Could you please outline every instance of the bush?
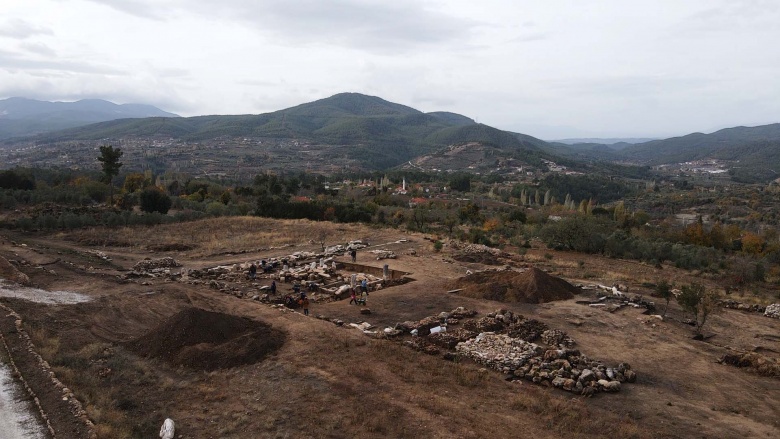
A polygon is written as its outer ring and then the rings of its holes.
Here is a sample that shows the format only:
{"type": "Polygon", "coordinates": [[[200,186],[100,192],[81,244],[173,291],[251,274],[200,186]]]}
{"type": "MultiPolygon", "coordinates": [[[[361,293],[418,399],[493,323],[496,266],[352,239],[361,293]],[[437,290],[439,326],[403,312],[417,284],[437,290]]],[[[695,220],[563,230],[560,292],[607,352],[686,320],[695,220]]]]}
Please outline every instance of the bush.
{"type": "Polygon", "coordinates": [[[157,212],[163,214],[167,214],[172,204],[171,198],[156,187],[151,187],[142,191],[140,197],[140,206],[141,210],[148,213],[157,212]]]}
{"type": "Polygon", "coordinates": [[[31,190],[35,188],[35,182],[33,177],[21,173],[13,170],[8,170],[0,172],[0,188],[9,189],[31,190]]]}
{"type": "Polygon", "coordinates": [[[439,252],[441,251],[443,247],[443,243],[439,240],[436,240],[433,245],[434,251],[438,253],[439,252]]]}
{"type": "Polygon", "coordinates": [[[681,287],[681,293],[677,296],[677,300],[681,307],[693,316],[697,336],[701,336],[703,327],[707,321],[709,315],[716,312],[720,309],[717,302],[717,297],[713,291],[707,291],[703,285],[695,283],[681,287]]]}

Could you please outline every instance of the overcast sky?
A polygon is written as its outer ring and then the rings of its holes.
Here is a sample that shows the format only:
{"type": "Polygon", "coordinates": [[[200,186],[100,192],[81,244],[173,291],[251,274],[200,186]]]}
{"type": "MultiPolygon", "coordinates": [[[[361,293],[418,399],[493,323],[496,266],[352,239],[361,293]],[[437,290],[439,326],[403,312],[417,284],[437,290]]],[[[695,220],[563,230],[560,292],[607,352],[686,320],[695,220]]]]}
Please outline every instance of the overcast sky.
{"type": "Polygon", "coordinates": [[[425,111],[453,111],[496,127],[545,138],[638,136],[661,137],[733,126],[780,122],[780,9],[778,0],[163,0],[0,0],[0,98],[17,96],[49,100],[105,99],[118,103],[147,103],[183,115],[264,113],[348,91],[373,95],[425,111]]]}

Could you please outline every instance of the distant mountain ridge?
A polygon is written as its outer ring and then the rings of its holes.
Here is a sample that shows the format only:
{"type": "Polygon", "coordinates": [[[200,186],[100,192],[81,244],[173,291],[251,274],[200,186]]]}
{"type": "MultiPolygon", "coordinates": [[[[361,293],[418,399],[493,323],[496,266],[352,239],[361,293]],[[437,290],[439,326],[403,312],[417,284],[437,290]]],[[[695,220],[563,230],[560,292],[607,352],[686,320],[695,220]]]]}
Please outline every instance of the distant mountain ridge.
{"type": "Polygon", "coordinates": [[[97,99],[88,99],[71,102],[52,102],[16,97],[0,100],[0,139],[32,135],[95,123],[119,119],[130,118],[165,117],[179,117],[178,115],[161,110],[154,106],[142,104],[115,104],[108,101],[97,99]]]}
{"type": "Polygon", "coordinates": [[[546,142],[527,136],[514,134],[476,123],[472,119],[455,113],[441,112],[424,113],[413,108],[387,101],[378,97],[354,93],[341,93],[330,97],[269,113],[254,115],[218,115],[181,118],[153,118],[116,120],[63,130],[38,136],[35,141],[46,143],[67,141],[130,138],[170,138],[188,141],[205,141],[224,137],[235,138],[257,138],[290,139],[335,146],[350,146],[351,156],[356,157],[369,168],[386,168],[395,166],[419,155],[453,143],[482,142],[505,148],[536,150],[546,142]]]}
{"type": "MultiPolygon", "coordinates": [[[[655,138],[567,138],[565,139],[547,140],[550,142],[567,144],[568,145],[585,144],[618,145],[643,143],[659,139],[655,138]]],[[[613,148],[617,150],[621,148],[613,148]]]]}
{"type": "Polygon", "coordinates": [[[574,159],[620,162],[654,166],[708,160],[718,160],[728,162],[727,166],[733,178],[746,182],[761,182],[780,177],[780,123],[750,127],[742,126],[722,129],[712,133],[693,133],[688,135],[633,144],[613,144],[583,143],[568,145],[558,142],[550,143],[550,152],[574,159]]]}
{"type": "MultiPolygon", "coordinates": [[[[187,117],[156,117],[112,120],[38,135],[33,138],[6,140],[5,145],[34,141],[37,145],[55,145],[65,142],[129,140],[142,143],[152,139],[179,142],[231,142],[262,139],[262,145],[279,145],[274,151],[258,146],[247,149],[244,157],[254,161],[257,154],[264,154],[264,161],[288,160],[284,166],[328,162],[328,169],[356,166],[366,169],[387,169],[430,154],[444,167],[447,156],[455,164],[471,160],[482,154],[481,161],[488,171],[492,163],[540,163],[545,159],[572,168],[586,169],[599,162],[611,162],[607,169],[618,169],[622,164],[657,165],[711,159],[725,160],[732,176],[743,181],[766,181],[780,176],[780,124],[725,129],[709,134],[695,133],[684,136],[635,144],[620,143],[616,144],[582,143],[572,145],[556,142],[547,142],[528,135],[496,129],[459,114],[447,112],[424,112],[374,96],[352,93],[340,93],[326,98],[269,113],[253,115],[218,115],[187,117]],[[295,152],[288,146],[278,149],[285,145],[301,145],[305,152],[295,152]],[[480,151],[468,151],[472,144],[480,151]],[[445,148],[457,146],[457,151],[445,148]]],[[[0,122],[13,122],[7,113],[0,122]]]]}

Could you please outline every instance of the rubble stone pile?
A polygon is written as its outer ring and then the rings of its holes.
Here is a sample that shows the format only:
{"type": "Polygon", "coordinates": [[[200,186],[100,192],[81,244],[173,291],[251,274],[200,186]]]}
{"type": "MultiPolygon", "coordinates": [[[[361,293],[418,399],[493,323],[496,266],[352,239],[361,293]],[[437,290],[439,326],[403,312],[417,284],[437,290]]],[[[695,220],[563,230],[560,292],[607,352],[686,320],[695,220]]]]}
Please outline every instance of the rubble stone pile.
{"type": "Polygon", "coordinates": [[[519,338],[529,342],[534,342],[540,338],[543,332],[547,331],[549,329],[547,325],[535,319],[526,319],[513,324],[508,329],[507,334],[514,338],[519,338]]]}
{"type": "Polygon", "coordinates": [[[474,318],[476,312],[460,307],[450,312],[445,312],[416,321],[409,321],[396,325],[395,330],[412,334],[412,339],[403,342],[413,349],[433,355],[444,351],[444,359],[453,360],[459,356],[471,359],[477,363],[506,374],[510,380],[524,379],[539,384],[551,386],[586,396],[601,392],[618,392],[624,382],[635,383],[636,375],[627,362],[611,367],[587,357],[574,348],[575,341],[563,331],[549,328],[546,324],[503,309],[492,312],[480,318],[474,318]],[[452,324],[459,324],[458,329],[452,329],[452,324]]]}
{"type": "Polygon", "coordinates": [[[478,363],[505,373],[518,369],[533,357],[541,355],[544,351],[542,347],[536,344],[513,338],[503,334],[496,334],[492,332],[484,332],[474,338],[458,344],[455,352],[472,359],[478,363]]]}
{"type": "Polygon", "coordinates": [[[121,276],[122,278],[143,277],[149,277],[153,278],[160,277],[165,277],[176,278],[180,277],[181,273],[180,271],[174,272],[170,269],[174,268],[181,267],[180,263],[170,257],[165,257],[158,259],[145,259],[135,264],[131,271],[121,276]]]}
{"type": "Polygon", "coordinates": [[[766,356],[757,352],[746,352],[748,353],[727,354],[719,359],[719,363],[726,364],[741,368],[749,368],[761,375],[773,377],[780,377],[780,360],[766,356]]]}
{"type": "Polygon", "coordinates": [[[398,324],[395,328],[408,332],[417,331],[416,334],[421,335],[426,335],[430,334],[430,329],[434,327],[442,325],[442,319],[437,316],[430,316],[422,319],[418,321],[406,321],[398,324]]]}
{"type": "Polygon", "coordinates": [[[394,259],[398,258],[394,251],[389,250],[378,249],[374,250],[370,250],[369,252],[375,255],[376,259],[377,260],[390,259],[394,259]]]}
{"type": "Polygon", "coordinates": [[[575,341],[563,331],[555,329],[551,329],[544,331],[541,335],[542,342],[549,346],[562,346],[567,348],[571,348],[575,345],[575,341]]]}
{"type": "Polygon", "coordinates": [[[464,328],[472,331],[477,333],[499,331],[504,329],[505,325],[503,320],[499,320],[494,317],[487,316],[474,320],[470,320],[462,324],[464,328]]]}
{"type": "Polygon", "coordinates": [[[101,251],[97,250],[92,250],[87,252],[88,253],[93,255],[107,262],[111,262],[112,260],[108,255],[101,251]]]}
{"type": "Polygon", "coordinates": [[[615,367],[608,367],[599,362],[591,360],[577,350],[571,349],[550,349],[546,350],[539,345],[505,335],[492,333],[482,333],[475,338],[457,345],[456,350],[459,354],[472,359],[476,362],[516,378],[530,381],[537,384],[547,385],[584,395],[590,395],[600,392],[618,392],[623,382],[635,382],[636,375],[627,363],[622,363],[615,367]]]}
{"type": "Polygon", "coordinates": [[[478,334],[472,331],[470,331],[464,328],[459,328],[454,330],[430,334],[427,338],[430,343],[447,349],[452,350],[460,343],[465,342],[477,336],[478,334]]]}
{"type": "Polygon", "coordinates": [[[429,343],[424,339],[419,337],[415,337],[411,339],[404,342],[405,345],[415,350],[431,355],[437,355],[440,353],[439,349],[435,346],[429,343]]]}
{"type": "Polygon", "coordinates": [[[490,254],[494,256],[501,256],[503,252],[499,249],[493,248],[480,244],[471,244],[452,240],[447,244],[450,248],[454,249],[466,254],[475,254],[486,253],[490,254]]]}
{"type": "Polygon", "coordinates": [[[139,262],[134,265],[133,268],[134,271],[143,272],[153,272],[156,270],[179,267],[182,266],[176,260],[170,257],[165,257],[158,259],[146,259],[139,262]]]}
{"type": "Polygon", "coordinates": [[[349,242],[345,245],[339,244],[331,246],[325,248],[324,252],[325,256],[342,255],[351,250],[357,250],[368,247],[368,243],[361,240],[355,240],[349,242]]]}
{"type": "Polygon", "coordinates": [[[773,303],[775,304],[768,305],[764,311],[764,315],[768,317],[780,319],[780,303],[773,303]]]}
{"type": "Polygon", "coordinates": [[[756,304],[747,304],[731,299],[727,299],[719,301],[720,306],[730,309],[734,309],[744,311],[764,313],[766,308],[760,305],[756,304]]]}

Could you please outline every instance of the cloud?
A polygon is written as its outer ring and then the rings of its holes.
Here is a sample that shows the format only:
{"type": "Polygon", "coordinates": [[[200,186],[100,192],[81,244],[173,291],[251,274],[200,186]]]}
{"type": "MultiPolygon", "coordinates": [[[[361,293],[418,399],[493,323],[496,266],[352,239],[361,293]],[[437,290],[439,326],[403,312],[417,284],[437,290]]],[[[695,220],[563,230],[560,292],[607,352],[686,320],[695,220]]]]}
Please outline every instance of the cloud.
{"type": "Polygon", "coordinates": [[[41,75],[18,71],[11,72],[0,69],[0,97],[8,97],[17,96],[52,101],[72,101],[84,99],[105,99],[119,104],[126,103],[142,103],[156,106],[167,111],[179,112],[183,110],[192,111],[192,104],[164,82],[150,82],[145,78],[122,78],[97,74],[86,77],[82,75],[41,75]]]}
{"type": "Polygon", "coordinates": [[[42,43],[32,42],[23,42],[19,44],[20,48],[26,51],[34,54],[41,55],[49,57],[53,57],[56,55],[55,51],[48,46],[42,43]]]}
{"type": "Polygon", "coordinates": [[[528,33],[514,38],[508,41],[508,43],[520,43],[540,41],[546,40],[550,38],[550,34],[546,32],[531,32],[533,33],[528,33]]]}
{"type": "Polygon", "coordinates": [[[89,0],[135,16],[159,20],[164,20],[173,16],[196,15],[210,19],[219,19],[241,23],[246,27],[272,40],[273,44],[291,46],[312,46],[327,45],[383,53],[400,53],[448,43],[465,43],[473,30],[482,24],[474,20],[449,15],[444,11],[445,6],[417,0],[395,0],[391,2],[364,0],[224,0],[217,2],[210,0],[171,0],[167,2],[146,0],[89,0]]]}
{"type": "Polygon", "coordinates": [[[36,35],[52,35],[54,34],[52,30],[48,28],[32,24],[22,19],[14,18],[16,19],[7,19],[4,23],[0,24],[0,36],[10,37],[17,39],[26,39],[36,35]]]}
{"type": "Polygon", "coordinates": [[[94,73],[120,75],[125,73],[121,70],[116,68],[96,64],[85,61],[76,61],[65,59],[35,59],[27,57],[11,52],[0,50],[0,69],[29,71],[40,70],[49,70],[74,73],[94,73]]]}
{"type": "Polygon", "coordinates": [[[171,10],[161,1],[156,1],[152,2],[147,0],[88,0],[95,3],[103,5],[121,12],[141,18],[163,21],[170,17],[171,10]]]}
{"type": "Polygon", "coordinates": [[[682,32],[732,33],[737,30],[754,32],[758,30],[772,30],[776,28],[777,22],[780,17],[780,4],[773,0],[730,0],[719,2],[712,2],[713,6],[690,14],[687,18],[676,26],[682,32]]]}
{"type": "Polygon", "coordinates": [[[268,30],[277,36],[292,42],[311,45],[328,44],[372,51],[396,52],[453,42],[465,41],[470,31],[477,24],[469,20],[450,16],[438,10],[427,9],[419,1],[370,2],[358,0],[339,0],[328,2],[318,0],[276,1],[265,2],[242,1],[241,16],[249,26],[257,26],[258,30],[268,30]]]}

